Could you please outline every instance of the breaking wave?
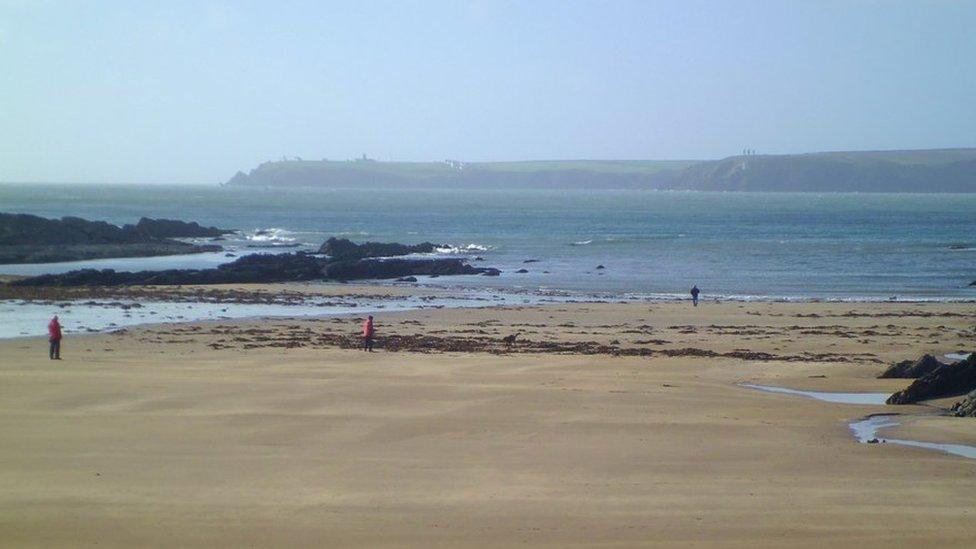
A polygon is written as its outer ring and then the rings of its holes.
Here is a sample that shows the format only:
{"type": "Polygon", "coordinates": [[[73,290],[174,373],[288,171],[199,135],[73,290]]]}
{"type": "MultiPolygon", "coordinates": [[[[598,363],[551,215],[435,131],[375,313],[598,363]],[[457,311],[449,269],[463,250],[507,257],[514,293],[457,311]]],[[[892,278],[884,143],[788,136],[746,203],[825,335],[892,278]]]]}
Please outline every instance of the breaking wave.
{"type": "Polygon", "coordinates": [[[294,233],[285,229],[277,228],[268,228],[266,229],[258,229],[244,236],[249,241],[263,243],[293,243],[297,239],[293,237],[294,233]]]}
{"type": "Polygon", "coordinates": [[[454,246],[455,245],[447,245],[435,248],[438,253],[449,254],[466,254],[476,252],[484,252],[489,251],[493,247],[485,245],[475,244],[471,244],[454,246]]]}

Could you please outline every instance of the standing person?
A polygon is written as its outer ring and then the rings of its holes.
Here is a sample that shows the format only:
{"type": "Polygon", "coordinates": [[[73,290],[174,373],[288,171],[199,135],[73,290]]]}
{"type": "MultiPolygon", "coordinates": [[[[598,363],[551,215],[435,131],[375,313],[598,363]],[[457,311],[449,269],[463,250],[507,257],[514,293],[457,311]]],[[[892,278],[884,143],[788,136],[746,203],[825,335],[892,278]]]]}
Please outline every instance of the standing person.
{"type": "Polygon", "coordinates": [[[363,350],[369,352],[373,351],[374,324],[372,315],[370,315],[364,323],[362,335],[363,339],[363,350]]]}
{"type": "Polygon", "coordinates": [[[690,291],[692,297],[693,303],[693,304],[696,308],[698,306],[700,290],[695,284],[690,291]]]}
{"type": "Polygon", "coordinates": [[[49,340],[50,345],[49,352],[49,358],[52,360],[60,360],[60,345],[62,337],[62,331],[57,315],[55,315],[48,324],[49,340]]]}

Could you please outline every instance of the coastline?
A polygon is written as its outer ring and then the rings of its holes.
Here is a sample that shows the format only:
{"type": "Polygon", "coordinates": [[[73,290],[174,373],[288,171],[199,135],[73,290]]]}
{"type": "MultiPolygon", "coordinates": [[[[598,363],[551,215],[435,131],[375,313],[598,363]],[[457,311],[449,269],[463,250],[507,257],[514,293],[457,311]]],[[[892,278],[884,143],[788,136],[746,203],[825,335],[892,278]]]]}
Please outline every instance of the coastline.
{"type": "MultiPolygon", "coordinates": [[[[651,545],[752,546],[784,538],[797,547],[856,541],[866,547],[919,544],[965,547],[976,533],[972,520],[973,460],[917,448],[855,442],[847,423],[870,414],[893,411],[912,417],[883,436],[976,444],[976,419],[934,417],[927,406],[873,406],[832,404],[738,387],[744,382],[820,391],[895,391],[909,380],[875,379],[888,363],[930,352],[940,355],[971,343],[976,310],[962,303],[706,303],[560,303],[377,312],[377,353],[352,350],[361,320],[357,315],[316,318],[242,319],[132,327],[118,332],[66,336],[62,362],[46,360],[43,337],[0,341],[0,457],[3,461],[0,536],[12,543],[95,543],[112,530],[115,545],[299,544],[316,538],[340,545],[651,545]],[[510,350],[499,339],[518,330],[522,341],[510,350]],[[118,519],[128,524],[123,533],[112,528],[118,519]],[[647,349],[647,354],[627,356],[627,349],[647,349]]],[[[288,289],[345,296],[381,293],[376,285],[288,289]]],[[[383,291],[401,296],[427,290],[393,285],[383,291]]]]}

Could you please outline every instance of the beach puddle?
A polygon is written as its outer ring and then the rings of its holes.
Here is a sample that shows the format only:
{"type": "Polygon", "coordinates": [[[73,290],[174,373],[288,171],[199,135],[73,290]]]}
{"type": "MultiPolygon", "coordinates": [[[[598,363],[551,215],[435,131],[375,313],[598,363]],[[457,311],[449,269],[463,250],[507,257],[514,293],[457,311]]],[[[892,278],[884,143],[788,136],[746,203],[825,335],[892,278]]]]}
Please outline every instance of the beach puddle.
{"type": "Polygon", "coordinates": [[[769,386],[743,383],[741,386],[762,391],[810,398],[826,402],[848,404],[873,405],[884,405],[891,393],[878,393],[870,392],[856,393],[805,391],[773,386],[769,386]]]}
{"type": "Polygon", "coordinates": [[[921,448],[941,452],[972,459],[976,459],[976,446],[956,444],[927,442],[903,439],[884,438],[878,436],[878,432],[882,429],[896,426],[900,424],[896,419],[897,415],[882,415],[870,416],[860,420],[852,422],[849,425],[856,439],[861,443],[886,443],[921,448]]]}

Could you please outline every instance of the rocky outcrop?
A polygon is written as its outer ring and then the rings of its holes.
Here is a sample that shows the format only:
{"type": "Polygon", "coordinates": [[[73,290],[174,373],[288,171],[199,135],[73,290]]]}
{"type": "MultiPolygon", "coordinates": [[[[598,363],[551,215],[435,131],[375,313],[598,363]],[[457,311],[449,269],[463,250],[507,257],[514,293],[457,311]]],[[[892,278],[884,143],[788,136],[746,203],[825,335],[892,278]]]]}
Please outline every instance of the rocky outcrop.
{"type": "Polygon", "coordinates": [[[118,226],[102,221],[90,221],[76,217],[66,217],[59,219],[49,219],[33,215],[0,213],[0,264],[68,261],[123,257],[141,257],[219,251],[220,246],[198,246],[173,240],[168,237],[201,236],[216,236],[230,232],[211,227],[206,229],[195,223],[185,223],[181,221],[142,219],[135,225],[118,226]]]}
{"type": "Polygon", "coordinates": [[[158,242],[107,244],[51,245],[38,246],[34,245],[0,246],[0,264],[28,264],[129,257],[148,257],[222,251],[219,245],[196,245],[175,241],[158,242]]]}
{"type": "Polygon", "coordinates": [[[350,260],[370,258],[402,256],[417,253],[433,253],[438,247],[429,242],[413,245],[407,245],[396,243],[389,243],[367,242],[360,244],[356,244],[349,240],[331,237],[319,248],[319,253],[327,255],[334,260],[350,260]]]}
{"type": "Polygon", "coordinates": [[[909,360],[903,361],[892,365],[879,376],[879,378],[919,378],[932,372],[945,365],[931,355],[927,354],[915,361],[909,360]]]}
{"type": "Polygon", "coordinates": [[[967,359],[954,364],[945,365],[915,380],[909,387],[892,395],[886,400],[887,404],[910,404],[925,400],[960,395],[976,389],[976,356],[972,355],[967,359]]]}
{"type": "Polygon", "coordinates": [[[431,276],[466,275],[484,274],[489,269],[473,267],[460,259],[454,258],[445,259],[370,259],[330,262],[323,269],[324,278],[336,280],[379,279],[392,279],[404,277],[424,275],[431,276]]]}
{"type": "Polygon", "coordinates": [[[976,391],[972,391],[961,401],[955,404],[950,410],[952,414],[958,417],[976,417],[976,391]]]}
{"type": "Polygon", "coordinates": [[[300,252],[292,254],[256,254],[244,256],[213,269],[175,269],[160,271],[120,272],[109,269],[101,270],[87,269],[20,279],[10,283],[16,286],[108,286],[131,285],[188,285],[246,283],[266,283],[328,279],[341,281],[375,279],[391,279],[420,276],[473,275],[497,275],[497,269],[473,267],[460,258],[405,259],[379,259],[373,258],[336,261],[311,254],[300,252]]]}
{"type": "Polygon", "coordinates": [[[19,280],[10,284],[18,286],[107,286],[130,285],[186,285],[240,283],[264,283],[320,279],[324,260],[308,254],[279,254],[273,255],[255,254],[242,257],[233,262],[221,265],[213,269],[175,269],[158,271],[121,272],[110,269],[99,270],[89,269],[71,271],[67,273],[43,275],[19,280]]]}
{"type": "Polygon", "coordinates": [[[152,238],[215,238],[227,234],[233,234],[235,230],[221,229],[214,227],[204,227],[195,222],[186,222],[178,220],[164,219],[154,219],[143,217],[135,226],[125,225],[122,231],[132,230],[152,238]]]}

